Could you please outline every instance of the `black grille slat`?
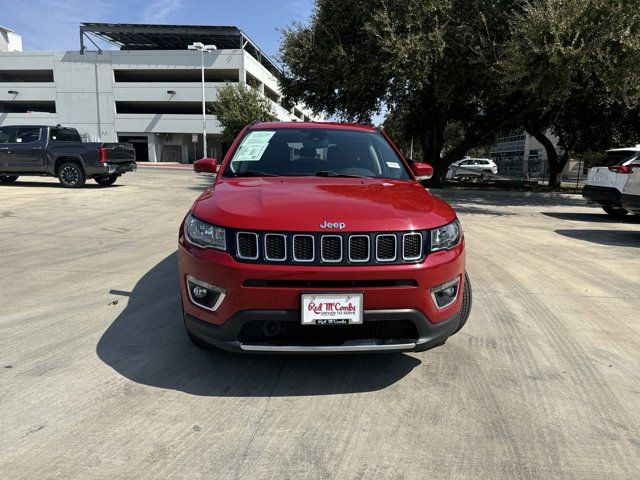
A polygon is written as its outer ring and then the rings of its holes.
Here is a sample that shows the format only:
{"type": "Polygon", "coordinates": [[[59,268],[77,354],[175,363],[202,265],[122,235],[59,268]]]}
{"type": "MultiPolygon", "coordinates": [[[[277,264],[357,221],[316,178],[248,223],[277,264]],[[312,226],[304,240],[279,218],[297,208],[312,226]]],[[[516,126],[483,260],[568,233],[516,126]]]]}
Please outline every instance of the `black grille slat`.
{"type": "Polygon", "coordinates": [[[356,262],[367,262],[370,258],[370,248],[369,237],[364,235],[352,235],[349,240],[349,260],[356,262]]]}
{"type": "Polygon", "coordinates": [[[245,259],[256,259],[258,256],[258,238],[256,234],[248,232],[239,232],[237,235],[237,247],[238,256],[245,259]]]}
{"type": "Polygon", "coordinates": [[[266,234],[265,237],[265,255],[267,260],[278,261],[282,261],[286,260],[286,236],[279,234],[266,234]]]}
{"type": "Polygon", "coordinates": [[[396,259],[397,247],[397,239],[395,235],[389,234],[382,235],[378,235],[376,239],[376,256],[378,260],[383,261],[392,261],[396,259]]]}
{"type": "Polygon", "coordinates": [[[422,256],[422,236],[418,233],[413,234],[405,234],[403,237],[403,258],[406,260],[411,260],[419,258],[422,256]]]}
{"type": "Polygon", "coordinates": [[[378,340],[382,341],[399,340],[415,341],[418,337],[417,328],[411,320],[401,320],[367,321],[360,325],[325,325],[320,327],[303,325],[298,322],[281,322],[281,332],[275,336],[266,336],[263,327],[264,321],[255,320],[245,323],[238,336],[239,341],[243,343],[287,345],[303,345],[308,346],[317,345],[342,345],[345,341],[356,340],[378,340]]]}
{"type": "Polygon", "coordinates": [[[328,262],[340,262],[342,259],[342,240],[340,236],[330,235],[326,235],[321,238],[321,257],[323,261],[328,262]]]}
{"type": "Polygon", "coordinates": [[[313,236],[307,235],[295,235],[293,240],[294,246],[294,260],[297,261],[309,262],[314,260],[314,240],[313,236]]]}

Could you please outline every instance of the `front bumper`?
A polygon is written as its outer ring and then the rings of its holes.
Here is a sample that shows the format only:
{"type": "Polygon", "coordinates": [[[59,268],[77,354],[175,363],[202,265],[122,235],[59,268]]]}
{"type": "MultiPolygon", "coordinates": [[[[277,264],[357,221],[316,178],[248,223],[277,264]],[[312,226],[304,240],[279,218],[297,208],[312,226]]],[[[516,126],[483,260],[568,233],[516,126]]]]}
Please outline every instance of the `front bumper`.
{"type": "MultiPolygon", "coordinates": [[[[460,313],[455,314],[449,318],[437,324],[432,323],[419,311],[408,309],[396,310],[364,310],[364,328],[377,322],[402,321],[414,324],[418,336],[406,338],[372,339],[366,338],[352,338],[333,344],[318,342],[313,343],[301,342],[294,343],[287,339],[286,333],[259,341],[243,340],[242,333],[248,324],[258,322],[279,322],[283,332],[300,328],[324,330],[324,326],[300,326],[300,311],[264,310],[250,310],[238,312],[222,325],[212,325],[185,313],[184,318],[186,328],[190,334],[203,342],[227,351],[247,353],[342,353],[423,351],[443,344],[458,328],[460,321],[460,313]]],[[[349,329],[355,326],[344,325],[331,328],[349,329]]]]}
{"type": "Polygon", "coordinates": [[[604,206],[622,207],[622,194],[618,189],[611,187],[607,187],[590,185],[586,185],[583,187],[582,194],[583,198],[589,203],[594,203],[604,206]]]}
{"type": "Polygon", "coordinates": [[[228,253],[211,249],[200,249],[189,244],[181,236],[178,251],[180,284],[185,323],[190,333],[203,341],[224,349],[245,352],[313,352],[411,351],[427,349],[442,343],[458,328],[465,282],[460,283],[457,299],[452,304],[438,309],[431,294],[431,289],[457,278],[464,279],[465,269],[464,241],[449,251],[430,252],[422,263],[397,265],[327,266],[256,264],[238,262],[228,253]],[[364,326],[361,331],[354,325],[344,326],[346,335],[332,343],[309,337],[308,332],[317,332],[321,338],[329,331],[325,326],[300,326],[301,293],[310,291],[319,292],[360,291],[364,296],[364,326]],[[200,307],[191,300],[186,285],[188,275],[225,290],[225,298],[214,311],[200,307]],[[295,335],[284,338],[254,338],[243,341],[240,334],[246,323],[271,320],[280,323],[288,333],[294,331],[311,341],[297,343],[295,335]],[[411,333],[396,327],[395,320],[411,326],[411,333]],[[379,333],[380,325],[384,335],[368,335],[372,329],[379,333]]]}
{"type": "Polygon", "coordinates": [[[637,214],[640,214],[640,195],[626,194],[622,194],[622,204],[624,209],[631,211],[637,214]]]}

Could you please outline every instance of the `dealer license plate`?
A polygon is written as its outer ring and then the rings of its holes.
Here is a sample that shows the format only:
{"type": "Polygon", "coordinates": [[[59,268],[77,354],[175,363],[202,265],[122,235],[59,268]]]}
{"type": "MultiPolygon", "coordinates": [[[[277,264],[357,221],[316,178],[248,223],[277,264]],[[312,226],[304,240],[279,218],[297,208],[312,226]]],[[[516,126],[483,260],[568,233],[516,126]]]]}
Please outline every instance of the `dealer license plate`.
{"type": "Polygon", "coordinates": [[[303,325],[338,325],[359,324],[363,323],[363,293],[322,293],[320,294],[302,294],[301,311],[301,321],[303,325]]]}

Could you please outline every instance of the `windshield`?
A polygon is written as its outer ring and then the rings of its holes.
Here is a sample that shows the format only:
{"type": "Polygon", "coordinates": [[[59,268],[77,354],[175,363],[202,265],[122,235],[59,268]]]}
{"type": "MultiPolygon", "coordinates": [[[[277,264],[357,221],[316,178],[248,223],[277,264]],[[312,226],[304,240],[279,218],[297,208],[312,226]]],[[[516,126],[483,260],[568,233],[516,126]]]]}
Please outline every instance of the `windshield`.
{"type": "Polygon", "coordinates": [[[332,176],[384,178],[406,180],[411,179],[402,161],[382,135],[376,132],[370,132],[316,128],[253,130],[248,132],[242,140],[231,161],[222,176],[332,176]]]}
{"type": "Polygon", "coordinates": [[[594,167],[605,167],[620,166],[638,156],[638,152],[634,150],[624,150],[622,151],[611,151],[607,152],[604,156],[594,163],[594,167]]]}

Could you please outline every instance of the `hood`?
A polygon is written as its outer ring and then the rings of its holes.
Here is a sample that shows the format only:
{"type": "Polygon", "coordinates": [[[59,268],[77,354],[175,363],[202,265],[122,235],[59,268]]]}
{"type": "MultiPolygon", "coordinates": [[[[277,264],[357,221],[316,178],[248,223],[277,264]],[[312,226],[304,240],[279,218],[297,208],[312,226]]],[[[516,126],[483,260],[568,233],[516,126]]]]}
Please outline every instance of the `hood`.
{"type": "Polygon", "coordinates": [[[196,201],[192,210],[195,216],[209,223],[236,229],[283,231],[340,231],[340,228],[320,228],[324,222],[344,224],[342,231],[395,231],[433,228],[451,222],[455,217],[455,213],[445,202],[427,192],[423,186],[416,182],[381,179],[299,177],[266,177],[262,178],[222,178],[196,201]]]}

